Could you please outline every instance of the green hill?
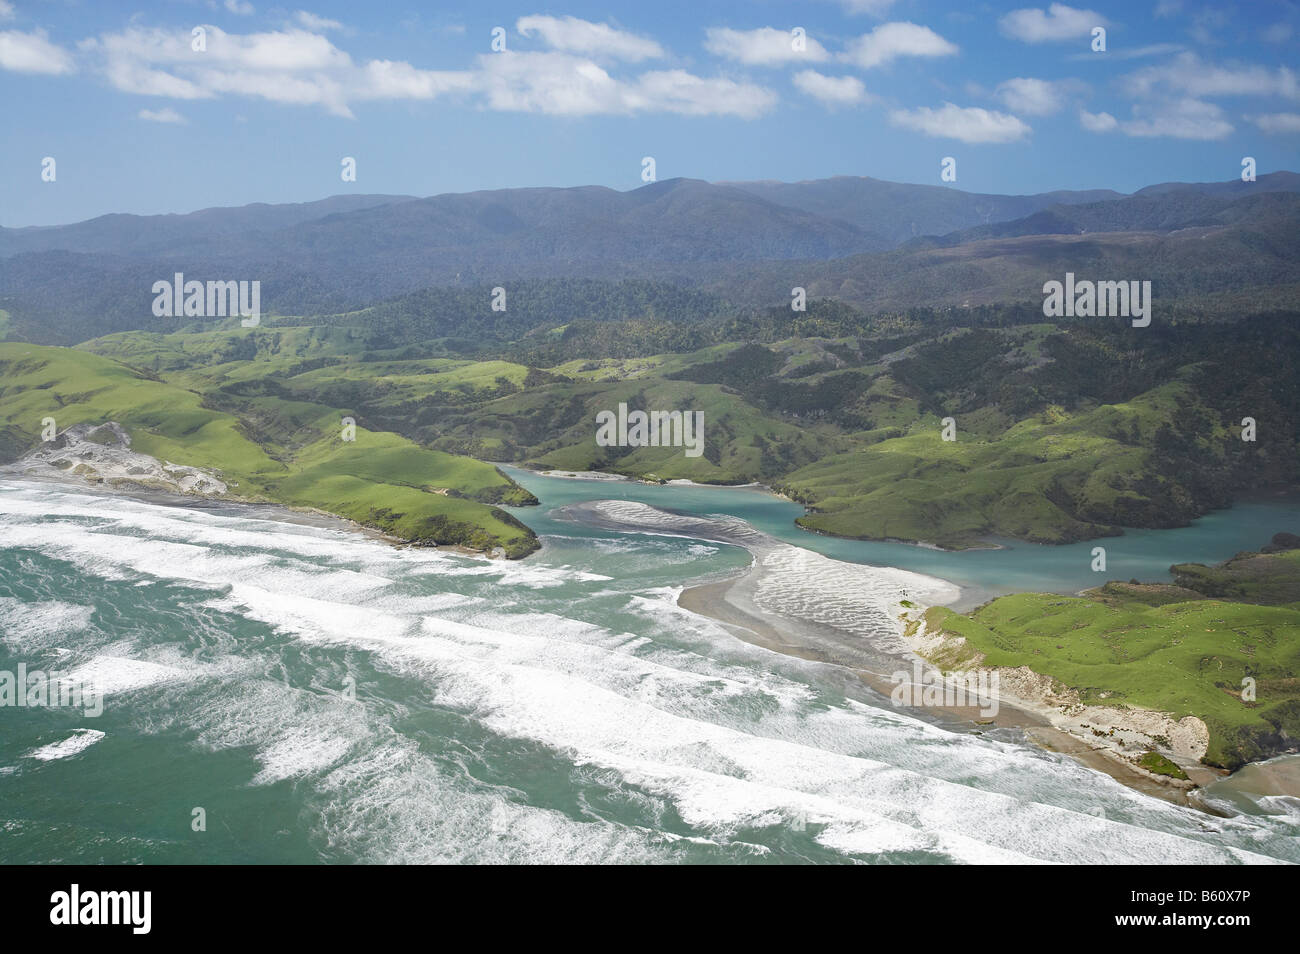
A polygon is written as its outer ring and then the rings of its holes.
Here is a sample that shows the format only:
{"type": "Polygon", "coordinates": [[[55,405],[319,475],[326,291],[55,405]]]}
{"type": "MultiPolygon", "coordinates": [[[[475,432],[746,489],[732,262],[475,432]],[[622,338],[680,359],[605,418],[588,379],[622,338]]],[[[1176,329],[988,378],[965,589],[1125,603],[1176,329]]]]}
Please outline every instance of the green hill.
{"type": "MultiPolygon", "coordinates": [[[[1175,567],[1176,586],[1109,583],[1080,597],[1030,593],[1001,597],[964,616],[939,607],[926,612],[929,627],[963,637],[969,651],[983,654],[984,667],[1028,667],[1077,691],[1084,704],[1126,705],[1201,718],[1211,733],[1204,762],[1229,769],[1291,749],[1300,735],[1300,602],[1272,605],[1284,585],[1292,596],[1300,581],[1300,549],[1279,554],[1241,554],[1217,568],[1175,567]],[[1187,583],[1217,588],[1226,580],[1243,595],[1231,600],[1206,598],[1187,583]]],[[[947,658],[944,667],[961,668],[963,659],[947,658]]]]}
{"type": "MultiPolygon", "coordinates": [[[[321,439],[321,416],[346,412],[371,431],[393,432],[422,447],[451,454],[565,470],[602,470],[637,477],[723,483],[765,482],[811,508],[801,526],[841,536],[917,540],[964,548],[992,534],[1050,543],[1121,533],[1123,528],[1180,526],[1253,487],[1295,484],[1298,473],[1300,330],[1290,314],[1267,315],[1226,323],[1165,322],[1142,330],[1106,319],[1053,323],[1016,306],[868,317],[834,302],[815,302],[806,314],[782,310],[715,323],[664,320],[574,321],[557,330],[498,343],[484,337],[471,357],[440,339],[379,348],[364,313],[321,324],[281,319],[269,327],[156,334],[130,331],[80,345],[203,396],[204,406],[237,417],[249,438],[283,457],[321,439]],[[705,423],[704,453],[690,458],[679,447],[597,447],[595,417],[624,403],[632,409],[702,411],[705,423]],[[1247,412],[1260,422],[1257,442],[1241,441],[1239,422],[1247,412]],[[941,440],[942,420],[955,420],[955,441],[941,440]]],[[[470,495],[492,504],[509,497],[481,488],[470,495]]]]}
{"type": "Polygon", "coordinates": [[[490,465],[421,447],[397,435],[357,428],[355,442],[342,441],[341,413],[331,407],[266,398],[249,401],[253,422],[211,405],[198,393],[104,357],[76,350],[5,342],[0,345],[0,448],[9,461],[39,443],[43,417],[54,417],[59,431],[79,423],[119,422],[132,436],[132,449],[160,459],[219,472],[241,498],[321,509],[419,543],[461,544],[481,550],[502,546],[510,556],[521,556],[538,546],[532,533],[493,505],[498,502],[523,503],[529,495],[490,465]]]}

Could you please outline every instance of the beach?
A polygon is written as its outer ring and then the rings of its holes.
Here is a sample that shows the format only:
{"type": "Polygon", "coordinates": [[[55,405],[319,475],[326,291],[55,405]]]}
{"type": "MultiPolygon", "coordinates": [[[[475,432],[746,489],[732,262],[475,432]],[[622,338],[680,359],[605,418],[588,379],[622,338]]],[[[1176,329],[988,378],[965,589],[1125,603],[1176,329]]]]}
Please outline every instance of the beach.
{"type": "MultiPolygon", "coordinates": [[[[774,652],[846,668],[889,703],[903,686],[916,685],[918,667],[935,672],[925,658],[925,636],[908,624],[930,606],[969,603],[969,595],[947,581],[893,568],[844,563],[780,542],[736,520],[672,514],[640,503],[601,501],[565,508],[571,519],[608,529],[698,537],[745,547],[754,560],[743,572],[682,589],[677,605],[724,625],[733,635],[774,652]]],[[[956,704],[905,705],[908,712],[957,731],[982,733],[1010,729],[1032,744],[1066,755],[1136,790],[1181,804],[1195,804],[1187,795],[1195,786],[1217,782],[1225,774],[1196,762],[1199,721],[1190,717],[1177,724],[1163,714],[1074,706],[1038,688],[1034,674],[1015,672],[996,684],[996,707],[979,700],[959,699],[956,704]],[[1093,727],[1122,723],[1139,724],[1150,734],[1172,733],[1178,741],[1179,760],[1192,781],[1164,779],[1135,766],[1125,754],[1126,735],[1098,737],[1093,727]]]]}

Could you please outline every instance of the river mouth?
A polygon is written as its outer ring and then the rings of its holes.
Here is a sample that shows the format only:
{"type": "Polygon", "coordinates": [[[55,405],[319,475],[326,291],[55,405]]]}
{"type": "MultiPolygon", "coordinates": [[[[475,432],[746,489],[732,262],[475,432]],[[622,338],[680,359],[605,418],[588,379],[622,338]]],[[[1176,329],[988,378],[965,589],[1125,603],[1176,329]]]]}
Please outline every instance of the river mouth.
{"type": "Polygon", "coordinates": [[[1254,495],[1228,509],[1212,512],[1184,527],[1160,530],[1129,529],[1121,536],[1061,545],[1033,544],[1010,539],[990,538],[991,548],[951,551],[904,543],[856,540],[803,531],[793,522],[805,508],[759,487],[657,486],[635,481],[548,476],[508,465],[498,466],[542,501],[541,507],[513,508],[509,511],[540,534],[561,529],[548,513],[573,504],[602,499],[634,500],[674,513],[697,516],[722,515],[735,517],[777,540],[841,561],[908,570],[946,580],[961,588],[961,594],[947,606],[962,613],[998,596],[1016,592],[1077,593],[1112,579],[1171,582],[1170,566],[1190,562],[1216,564],[1244,550],[1256,550],[1280,530],[1300,530],[1300,498],[1293,495],[1254,495]],[[1094,572],[1094,546],[1106,547],[1107,571],[1094,572]]]}
{"type": "MultiPolygon", "coordinates": [[[[719,623],[738,638],[771,651],[846,670],[865,687],[872,702],[882,708],[892,706],[949,731],[996,737],[1060,752],[1144,794],[1219,814],[1230,814],[1219,807],[1189,799],[1187,789],[1163,783],[1088,744],[1086,740],[1054,726],[1040,710],[1001,699],[997,702],[955,699],[949,704],[921,701],[922,671],[937,675],[932,665],[916,656],[899,638],[904,606],[918,612],[928,605],[951,605],[970,597],[944,581],[894,569],[839,563],[779,541],[734,518],[677,513],[627,501],[595,500],[566,505],[550,512],[555,519],[611,532],[662,535],[720,542],[744,548],[754,558],[747,569],[682,589],[677,601],[681,607],[719,623]],[[793,555],[799,562],[793,573],[788,565],[793,555]]],[[[1215,780],[1217,774],[1207,769],[1202,780],[1215,780]]],[[[1300,795],[1300,787],[1284,794],[1300,795]]]]}
{"type": "MultiPolygon", "coordinates": [[[[588,475],[538,475],[507,467],[510,474],[545,499],[543,524],[575,522],[593,530],[631,534],[666,534],[723,542],[757,554],[748,570],[683,588],[678,605],[725,625],[734,636],[772,651],[849,669],[886,705],[901,670],[918,662],[916,655],[890,637],[891,618],[871,632],[855,631],[772,603],[756,606],[754,592],[766,574],[761,553],[790,546],[833,557],[821,567],[841,561],[883,574],[922,566],[936,584],[950,584],[947,592],[936,591],[921,603],[967,612],[1004,593],[1025,589],[1074,595],[1117,575],[1081,572],[1075,559],[1091,562],[1095,540],[1058,548],[1002,540],[992,549],[951,552],[905,544],[839,540],[789,529],[792,504],[761,487],[721,488],[698,485],[665,487],[588,475]],[[1006,585],[1005,579],[1022,580],[1024,587],[1006,585]],[[953,576],[938,580],[939,568],[953,576]]],[[[1059,717],[1037,702],[1010,699],[992,719],[979,706],[909,706],[912,714],[958,732],[1014,731],[1013,737],[1070,756],[1144,794],[1228,816],[1240,807],[1239,786],[1250,796],[1300,799],[1300,786],[1290,764],[1300,764],[1300,756],[1281,756],[1268,773],[1273,789],[1258,792],[1254,773],[1228,773],[1197,763],[1183,766],[1198,788],[1169,783],[1133,768],[1121,754],[1101,750],[1068,726],[1052,725],[1059,717]]],[[[1157,531],[1138,531],[1101,541],[1125,568],[1155,567],[1149,578],[1167,581],[1172,562],[1184,562],[1182,548],[1204,554],[1203,561],[1212,564],[1258,544],[1282,528],[1300,526],[1300,500],[1289,494],[1259,494],[1229,510],[1209,515],[1188,527],[1157,531]]],[[[884,610],[889,618],[895,605],[909,599],[901,590],[884,610]]],[[[790,590],[803,588],[803,582],[789,575],[782,583],[790,590]]],[[[812,577],[820,571],[813,559],[812,577]]]]}

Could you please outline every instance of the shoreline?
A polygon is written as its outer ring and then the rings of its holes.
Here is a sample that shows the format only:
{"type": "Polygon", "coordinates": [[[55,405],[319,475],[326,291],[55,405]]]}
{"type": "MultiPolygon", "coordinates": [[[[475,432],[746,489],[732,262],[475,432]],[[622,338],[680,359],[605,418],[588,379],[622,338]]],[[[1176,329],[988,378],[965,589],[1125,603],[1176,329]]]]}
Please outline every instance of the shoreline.
{"type": "MultiPolygon", "coordinates": [[[[109,496],[149,504],[217,514],[224,514],[357,534],[397,548],[417,546],[410,541],[318,508],[299,507],[272,501],[256,501],[227,496],[214,496],[190,494],[133,484],[109,485],[89,482],[66,474],[17,471],[10,465],[0,466],[0,481],[26,482],[52,486],[62,490],[94,496],[109,496]]],[[[455,544],[443,544],[419,548],[458,553],[465,556],[488,560],[495,559],[487,553],[455,544]]]]}
{"type": "MultiPolygon", "coordinates": [[[[1028,744],[1069,756],[1086,767],[1103,773],[1135,791],[1181,805],[1208,810],[1188,796],[1195,789],[1167,783],[1092,745],[1084,738],[1057,727],[1041,708],[1001,692],[997,714],[986,717],[978,705],[960,706],[931,705],[901,707],[905,711],[954,730],[980,734],[991,729],[1017,729],[1028,744]]],[[[716,622],[742,640],[768,650],[811,661],[843,666],[865,685],[888,699],[896,684],[879,672],[854,666],[796,638],[786,638],[773,622],[749,611],[730,599],[734,587],[755,570],[752,566],[730,578],[684,588],[678,597],[677,606],[716,622]]],[[[1204,785],[1227,777],[1205,766],[1204,785]]],[[[933,668],[929,662],[913,654],[925,666],[933,668]]],[[[900,664],[909,661],[899,657],[900,664]]]]}
{"type": "MultiPolygon", "coordinates": [[[[591,501],[559,509],[566,518],[602,529],[708,540],[743,547],[751,556],[750,566],[725,578],[684,586],[677,598],[677,606],[715,622],[737,638],[769,651],[846,669],[867,688],[889,700],[897,688],[920,690],[911,674],[921,665],[927,678],[941,671],[920,653],[907,625],[928,607],[970,601],[973,593],[948,581],[891,568],[844,562],[773,539],[740,520],[728,521],[675,514],[648,505],[623,501],[591,501]],[[822,578],[837,571],[860,574],[864,587],[874,578],[897,598],[887,600],[891,632],[881,631],[881,613],[875,613],[876,632],[848,629],[834,615],[817,618],[820,602],[833,602],[844,593],[816,592],[822,578]],[[789,550],[806,555],[802,574],[789,589],[813,589],[804,595],[805,613],[785,613],[773,608],[770,591],[779,587],[789,550]]],[[[977,704],[894,704],[914,715],[955,731],[978,733],[1000,729],[1016,730],[1025,743],[1066,756],[1139,792],[1178,804],[1214,812],[1191,793],[1232,776],[1189,757],[1177,759],[1189,780],[1160,777],[1134,764],[1108,736],[1105,745],[1089,737],[1084,721],[1095,713],[1069,713],[1027,693],[997,688],[997,711],[990,714],[977,704]]],[[[1032,689],[1037,674],[1024,682],[1032,689]]],[[[1150,713],[1152,721],[1164,714],[1150,713]]]]}
{"type": "MultiPolygon", "coordinates": [[[[845,668],[867,688],[888,699],[897,684],[887,679],[887,667],[909,667],[915,661],[934,669],[904,635],[892,646],[873,645],[859,634],[822,621],[781,614],[755,604],[761,578],[772,575],[756,551],[776,547],[851,570],[877,574],[897,586],[903,579],[925,587],[938,585],[946,599],[933,599],[938,593],[927,593],[924,603],[904,588],[910,614],[934,605],[954,606],[969,602],[977,592],[949,581],[897,568],[841,561],[767,536],[738,518],[729,526],[715,519],[678,515],[644,504],[629,505],[666,517],[656,525],[639,520],[602,519],[589,502],[559,509],[585,512],[578,521],[614,530],[720,542],[741,547],[751,554],[750,566],[726,578],[682,587],[676,605],[717,623],[738,638],[772,652],[845,668]],[[693,526],[673,527],[682,521],[693,526]]],[[[1212,813],[1217,810],[1189,796],[1214,783],[1235,779],[1265,763],[1249,763],[1231,774],[1203,765],[1178,764],[1194,778],[1185,784],[1159,778],[1063,727],[1045,705],[1001,691],[998,713],[986,719],[978,706],[910,705],[899,707],[953,730],[980,734],[989,729],[1016,729],[1027,743],[1066,755],[1138,792],[1212,813]]],[[[363,535],[394,547],[411,546],[409,542],[332,513],[267,501],[250,501],[126,485],[103,486],[60,473],[37,474],[0,466],[0,479],[45,484],[74,493],[113,496],[149,504],[248,517],[363,535]]],[[[440,545],[431,548],[489,561],[490,555],[457,545],[440,545]]],[[[1299,796],[1300,769],[1286,773],[1283,794],[1299,796]]],[[[901,623],[908,618],[894,607],[893,620],[901,623]]]]}
{"type": "MultiPolygon", "coordinates": [[[[791,523],[800,532],[835,540],[900,545],[949,554],[1008,550],[1017,544],[1043,546],[1065,546],[1123,537],[1130,531],[1170,530],[1185,529],[1194,525],[1196,521],[1216,513],[1229,510],[1240,504],[1290,502],[1300,505],[1300,492],[1286,486],[1255,489],[1239,493],[1224,507],[1210,509],[1180,525],[1172,527],[1118,527],[1118,533],[1074,540],[1040,543],[992,534],[982,538],[978,544],[964,547],[947,547],[927,541],[890,537],[862,537],[839,534],[803,526],[796,520],[791,523]]],[[[520,463],[483,461],[499,468],[505,467],[540,477],[598,483],[603,482],[625,482],[653,486],[682,486],[700,489],[753,490],[804,508],[805,516],[813,512],[811,508],[766,484],[757,481],[741,484],[701,483],[682,478],[661,482],[600,471],[538,470],[520,463]]]]}

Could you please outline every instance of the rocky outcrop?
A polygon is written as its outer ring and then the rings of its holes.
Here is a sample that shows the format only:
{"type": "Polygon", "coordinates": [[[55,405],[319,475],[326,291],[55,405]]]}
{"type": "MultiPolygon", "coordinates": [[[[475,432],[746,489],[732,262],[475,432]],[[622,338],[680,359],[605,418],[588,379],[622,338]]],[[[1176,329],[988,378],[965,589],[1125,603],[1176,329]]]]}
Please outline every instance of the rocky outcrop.
{"type": "Polygon", "coordinates": [[[88,482],[116,487],[129,486],[209,497],[222,497],[229,493],[228,485],[215,473],[189,466],[175,464],[132,450],[130,434],[119,424],[111,421],[100,424],[79,424],[68,428],[24,455],[7,469],[14,473],[35,477],[71,476],[88,482]]]}
{"type": "MultiPolygon", "coordinates": [[[[982,676],[994,686],[994,694],[1009,706],[1041,715],[1053,727],[1086,743],[1090,748],[1147,772],[1139,762],[1148,751],[1163,754],[1185,770],[1199,765],[1209,746],[1209,729],[1201,719],[1190,715],[1176,720],[1172,714],[1121,704],[1110,705],[1084,704],[1076,690],[1028,667],[985,667],[985,656],[972,648],[962,636],[929,625],[925,613],[906,615],[905,637],[914,653],[948,673],[954,671],[977,677],[982,676]]],[[[1155,780],[1182,787],[1191,783],[1147,773],[1155,780]]]]}

